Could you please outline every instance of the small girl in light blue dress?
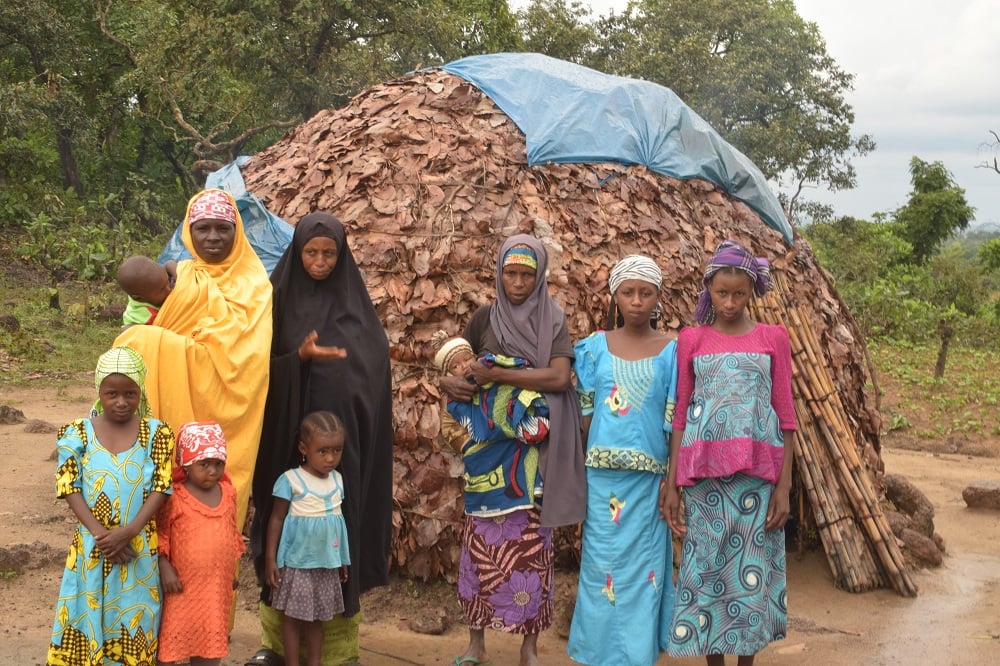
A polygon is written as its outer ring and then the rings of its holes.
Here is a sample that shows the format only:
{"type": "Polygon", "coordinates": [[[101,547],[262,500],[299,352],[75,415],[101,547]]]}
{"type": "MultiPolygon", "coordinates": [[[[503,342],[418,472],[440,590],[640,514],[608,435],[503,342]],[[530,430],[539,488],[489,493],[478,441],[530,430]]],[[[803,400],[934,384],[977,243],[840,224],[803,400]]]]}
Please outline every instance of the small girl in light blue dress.
{"type": "Polygon", "coordinates": [[[312,412],[305,417],[300,428],[299,450],[303,456],[302,464],[279,477],[273,488],[274,504],[268,525],[265,549],[265,573],[267,582],[273,589],[272,606],[283,612],[282,637],[285,664],[298,664],[300,639],[304,636],[309,663],[318,663],[323,637],[323,624],[345,610],[342,586],[347,580],[350,561],[346,526],[341,507],[344,500],[343,478],[335,468],[340,464],[344,449],[344,427],[338,418],[330,412],[312,412]]]}

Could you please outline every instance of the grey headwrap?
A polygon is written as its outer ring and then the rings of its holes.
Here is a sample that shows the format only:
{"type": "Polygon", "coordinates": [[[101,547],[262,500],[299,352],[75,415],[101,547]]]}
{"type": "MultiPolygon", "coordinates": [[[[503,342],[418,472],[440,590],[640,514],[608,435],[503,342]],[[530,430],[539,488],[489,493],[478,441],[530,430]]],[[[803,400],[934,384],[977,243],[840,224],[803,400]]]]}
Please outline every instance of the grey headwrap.
{"type": "Polygon", "coordinates": [[[659,290],[662,284],[662,272],[654,260],[642,255],[628,255],[615,264],[610,273],[608,281],[610,291],[613,295],[624,281],[632,279],[642,280],[653,285],[659,290]]]}
{"type": "MultiPolygon", "coordinates": [[[[552,344],[565,322],[563,309],[549,296],[546,277],[548,259],[546,249],[539,240],[529,235],[520,234],[509,238],[501,245],[496,262],[496,298],[490,309],[491,326],[504,354],[528,359],[535,367],[548,367],[551,361],[552,344]],[[516,306],[508,300],[504,291],[501,274],[506,254],[518,244],[531,248],[537,259],[537,278],[534,290],[524,303],[516,306]]],[[[586,478],[582,440],[582,419],[575,391],[571,386],[568,391],[544,393],[550,412],[550,432],[548,442],[542,446],[539,464],[544,484],[544,499],[542,503],[541,524],[550,527],[580,523],[586,515],[586,478]]]]}

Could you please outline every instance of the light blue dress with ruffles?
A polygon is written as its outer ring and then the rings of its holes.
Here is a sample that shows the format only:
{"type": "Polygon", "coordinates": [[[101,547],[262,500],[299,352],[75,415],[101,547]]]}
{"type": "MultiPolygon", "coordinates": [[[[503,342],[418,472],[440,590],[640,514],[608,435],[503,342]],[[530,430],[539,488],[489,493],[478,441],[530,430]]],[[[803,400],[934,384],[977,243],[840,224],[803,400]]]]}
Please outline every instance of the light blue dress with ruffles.
{"type": "Polygon", "coordinates": [[[334,569],[351,563],[348,545],[346,524],[340,507],[345,497],[341,473],[334,470],[325,478],[317,477],[300,467],[285,472],[276,482],[273,491],[273,496],[288,500],[290,504],[283,526],[276,559],[279,568],[289,567],[300,569],[334,569]]]}

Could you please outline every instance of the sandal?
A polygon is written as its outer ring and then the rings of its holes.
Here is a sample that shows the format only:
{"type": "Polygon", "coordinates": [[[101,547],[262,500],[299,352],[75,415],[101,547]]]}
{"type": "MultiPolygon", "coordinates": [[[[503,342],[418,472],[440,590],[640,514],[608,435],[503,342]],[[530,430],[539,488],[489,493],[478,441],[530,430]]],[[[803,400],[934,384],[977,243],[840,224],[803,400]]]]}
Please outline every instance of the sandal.
{"type": "Polygon", "coordinates": [[[284,666],[284,660],[278,653],[266,648],[262,648],[255,653],[250,659],[245,662],[244,666],[284,666]]]}

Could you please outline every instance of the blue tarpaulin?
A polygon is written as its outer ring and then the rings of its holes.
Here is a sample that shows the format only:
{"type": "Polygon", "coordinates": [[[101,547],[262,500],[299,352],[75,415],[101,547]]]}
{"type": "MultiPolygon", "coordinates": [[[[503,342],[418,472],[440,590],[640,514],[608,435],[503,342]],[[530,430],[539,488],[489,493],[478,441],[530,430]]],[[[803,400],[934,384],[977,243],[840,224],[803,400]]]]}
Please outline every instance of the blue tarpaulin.
{"type": "MultiPolygon", "coordinates": [[[[789,243],[793,233],[777,200],[757,166],[727,142],[670,90],[654,83],[614,76],[539,54],[505,53],[469,57],[447,64],[442,69],[472,82],[515,122],[526,136],[528,165],[550,162],[571,163],[611,162],[642,165],[656,172],[679,179],[700,178],[714,183],[758,213],[766,224],[779,231],[789,243]]],[[[207,177],[206,187],[227,190],[236,199],[249,240],[270,274],[292,237],[293,227],[266,209],[259,199],[247,190],[239,168],[251,158],[241,157],[207,177]]],[[[157,261],[189,259],[178,228],[157,261]]]]}
{"type": "Polygon", "coordinates": [[[788,243],[792,241],[792,230],[779,203],[761,172],[748,158],[731,145],[669,89],[655,83],[605,74],[582,66],[538,54],[524,53],[506,53],[466,57],[443,66],[444,70],[470,81],[504,111],[526,135],[528,164],[612,162],[641,165],[653,171],[679,179],[699,178],[712,182],[757,212],[765,223],[780,232],[788,243]]]}
{"type": "MultiPolygon", "coordinates": [[[[235,197],[248,240],[270,275],[285,249],[291,241],[294,227],[269,211],[257,197],[247,191],[239,167],[248,161],[250,157],[240,157],[221,169],[209,175],[206,181],[206,188],[226,190],[235,197]]],[[[192,259],[181,241],[181,229],[179,226],[157,259],[161,263],[170,260],[192,259]]]]}

